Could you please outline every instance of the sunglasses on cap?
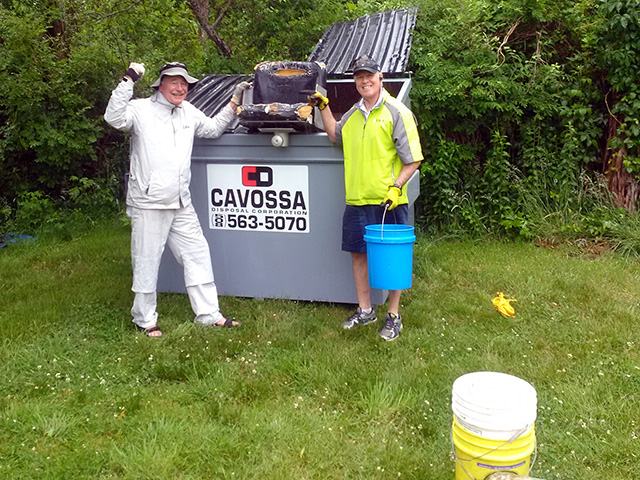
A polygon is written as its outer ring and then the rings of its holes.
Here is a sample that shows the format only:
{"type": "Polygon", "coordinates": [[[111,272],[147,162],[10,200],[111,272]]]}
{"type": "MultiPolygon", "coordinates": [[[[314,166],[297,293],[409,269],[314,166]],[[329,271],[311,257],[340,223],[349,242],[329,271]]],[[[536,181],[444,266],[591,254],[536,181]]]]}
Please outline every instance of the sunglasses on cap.
{"type": "Polygon", "coordinates": [[[367,55],[364,55],[352,61],[350,71],[355,73],[360,70],[364,70],[373,73],[380,72],[380,67],[376,61],[367,55]]]}
{"type": "Polygon", "coordinates": [[[172,68],[181,68],[187,71],[188,71],[186,66],[182,63],[178,62],[170,62],[172,63],[168,63],[161,67],[160,71],[158,72],[161,74],[165,71],[172,68]]]}

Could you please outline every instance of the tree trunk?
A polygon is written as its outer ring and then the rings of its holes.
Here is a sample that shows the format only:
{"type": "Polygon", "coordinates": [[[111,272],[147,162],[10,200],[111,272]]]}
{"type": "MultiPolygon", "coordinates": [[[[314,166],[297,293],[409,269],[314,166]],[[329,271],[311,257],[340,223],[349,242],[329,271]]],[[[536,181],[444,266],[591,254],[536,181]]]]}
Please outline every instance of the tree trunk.
{"type": "Polygon", "coordinates": [[[616,150],[612,150],[608,148],[612,141],[617,138],[617,129],[619,121],[611,113],[609,120],[606,147],[604,158],[605,173],[608,180],[608,187],[614,196],[616,206],[625,208],[629,211],[636,211],[640,189],[640,184],[624,167],[624,159],[627,152],[625,147],[616,150]]]}
{"type": "Polygon", "coordinates": [[[229,0],[219,17],[213,25],[209,23],[209,0],[189,0],[189,4],[194,15],[209,38],[211,38],[225,57],[230,58],[232,55],[232,51],[226,41],[220,37],[215,28],[222,18],[233,1],[229,0]]]}

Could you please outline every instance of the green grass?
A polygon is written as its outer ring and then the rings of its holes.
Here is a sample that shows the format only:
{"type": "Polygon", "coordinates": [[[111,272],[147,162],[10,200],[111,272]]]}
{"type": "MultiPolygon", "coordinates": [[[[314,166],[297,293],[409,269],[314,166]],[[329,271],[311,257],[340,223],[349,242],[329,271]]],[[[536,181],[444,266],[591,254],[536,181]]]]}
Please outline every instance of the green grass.
{"type": "Polygon", "coordinates": [[[165,338],[156,341],[134,333],[128,313],[132,302],[128,226],[116,223],[98,227],[65,243],[43,242],[0,249],[0,479],[345,479],[453,479],[454,464],[450,438],[452,382],[460,375],[479,370],[503,371],[531,381],[538,393],[537,460],[532,475],[542,479],[621,480],[636,478],[640,461],[640,303],[640,261],[607,252],[591,260],[575,244],[545,250],[532,244],[483,241],[437,241],[421,236],[415,248],[414,285],[403,297],[404,330],[397,341],[385,344],[376,336],[380,323],[345,332],[339,327],[353,306],[278,300],[221,298],[223,311],[245,322],[240,330],[207,329],[193,324],[189,301],[185,295],[159,294],[159,315],[165,338]],[[493,308],[490,300],[500,291],[517,298],[515,319],[502,318],[493,308]]]}

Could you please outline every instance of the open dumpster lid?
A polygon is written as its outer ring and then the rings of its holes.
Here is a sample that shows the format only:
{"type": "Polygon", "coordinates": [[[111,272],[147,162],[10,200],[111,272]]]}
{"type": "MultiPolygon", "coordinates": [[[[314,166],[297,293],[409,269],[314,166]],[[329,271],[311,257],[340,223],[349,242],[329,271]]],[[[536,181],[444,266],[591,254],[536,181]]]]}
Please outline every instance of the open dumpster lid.
{"type": "Polygon", "coordinates": [[[412,33],[415,26],[417,9],[411,9],[391,10],[380,13],[364,16],[352,21],[335,23],[326,31],[307,60],[323,62],[327,68],[327,75],[331,77],[352,76],[350,68],[353,61],[363,55],[367,55],[377,60],[385,76],[401,75],[405,74],[410,51],[412,39],[412,33]]]}
{"type": "Polygon", "coordinates": [[[249,75],[214,74],[216,75],[208,75],[201,79],[194,87],[190,89],[187,96],[187,100],[210,117],[215,116],[222,108],[228,104],[230,100],[236,85],[242,81],[250,81],[253,77],[249,75]]]}
{"type": "MultiPolygon", "coordinates": [[[[324,63],[327,69],[327,77],[336,78],[344,78],[351,77],[350,67],[353,60],[365,54],[375,58],[387,78],[405,75],[412,39],[412,33],[415,26],[417,9],[410,9],[391,10],[361,17],[352,21],[335,23],[325,32],[307,60],[311,62],[318,61],[324,63]]],[[[187,100],[200,109],[207,115],[212,117],[228,104],[236,84],[243,80],[251,80],[253,75],[234,75],[215,74],[205,76],[188,93],[187,100]]],[[[234,130],[237,121],[229,129],[234,130]]]]}

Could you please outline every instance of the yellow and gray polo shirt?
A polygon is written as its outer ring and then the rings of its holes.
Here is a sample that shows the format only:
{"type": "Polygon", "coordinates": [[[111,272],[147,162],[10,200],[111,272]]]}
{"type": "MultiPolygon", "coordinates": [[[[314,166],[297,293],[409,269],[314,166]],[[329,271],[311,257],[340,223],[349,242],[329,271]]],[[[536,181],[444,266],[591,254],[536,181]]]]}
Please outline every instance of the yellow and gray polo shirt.
{"type": "MultiPolygon", "coordinates": [[[[383,89],[377,105],[367,115],[361,102],[353,106],[336,124],[336,143],[343,146],[346,200],[347,205],[363,205],[378,204],[382,202],[390,185],[394,184],[403,165],[423,160],[423,156],[414,115],[406,106],[383,89]]],[[[408,204],[405,185],[398,204],[408,204]]]]}

